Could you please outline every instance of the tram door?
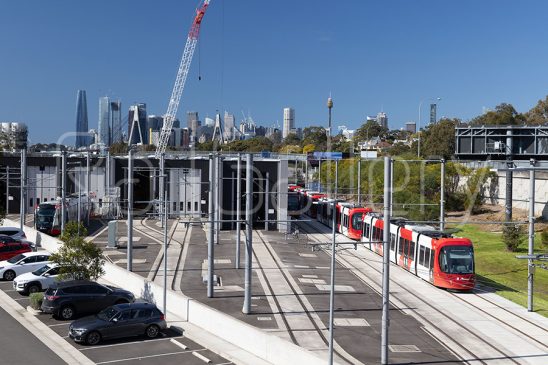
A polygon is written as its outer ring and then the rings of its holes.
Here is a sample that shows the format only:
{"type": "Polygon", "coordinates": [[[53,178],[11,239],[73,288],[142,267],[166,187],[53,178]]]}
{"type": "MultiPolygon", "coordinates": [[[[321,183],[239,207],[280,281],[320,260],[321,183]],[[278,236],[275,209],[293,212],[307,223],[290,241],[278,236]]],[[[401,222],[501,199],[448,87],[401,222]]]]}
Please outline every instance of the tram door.
{"type": "Polygon", "coordinates": [[[170,188],[169,186],[170,214],[178,216],[193,215],[200,215],[201,211],[201,178],[199,169],[179,168],[170,169],[170,188]]]}

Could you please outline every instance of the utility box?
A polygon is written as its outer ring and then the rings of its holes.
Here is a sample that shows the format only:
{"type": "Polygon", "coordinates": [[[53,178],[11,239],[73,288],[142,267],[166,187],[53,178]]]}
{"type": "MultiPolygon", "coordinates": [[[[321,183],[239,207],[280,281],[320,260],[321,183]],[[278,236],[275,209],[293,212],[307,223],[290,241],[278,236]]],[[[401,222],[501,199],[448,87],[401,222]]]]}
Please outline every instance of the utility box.
{"type": "Polygon", "coordinates": [[[116,238],[117,232],[117,221],[113,220],[108,222],[108,240],[107,247],[112,248],[116,248],[117,246],[117,242],[116,238]]]}

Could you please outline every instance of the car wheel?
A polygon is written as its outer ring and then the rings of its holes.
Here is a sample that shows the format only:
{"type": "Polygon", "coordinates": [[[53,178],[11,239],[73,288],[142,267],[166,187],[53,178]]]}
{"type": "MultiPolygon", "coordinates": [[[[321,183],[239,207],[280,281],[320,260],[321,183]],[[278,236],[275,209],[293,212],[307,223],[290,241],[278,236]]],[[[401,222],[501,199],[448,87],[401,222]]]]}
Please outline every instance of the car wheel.
{"type": "Polygon", "coordinates": [[[16,276],[15,272],[13,270],[9,270],[4,273],[3,278],[8,281],[12,281],[16,276]]]}
{"type": "Polygon", "coordinates": [[[151,325],[146,328],[146,336],[149,338],[156,338],[159,334],[160,330],[158,326],[156,325],[151,325]]]}
{"type": "Polygon", "coordinates": [[[27,291],[30,294],[34,293],[39,292],[41,288],[40,287],[38,284],[32,284],[28,286],[27,291]]]}
{"type": "Polygon", "coordinates": [[[69,320],[73,319],[76,313],[74,307],[69,305],[65,306],[63,306],[59,312],[59,317],[64,320],[69,320]]]}
{"type": "Polygon", "coordinates": [[[86,344],[94,346],[92,345],[94,345],[98,344],[101,340],[101,335],[96,331],[91,331],[86,337],[86,344]]]}

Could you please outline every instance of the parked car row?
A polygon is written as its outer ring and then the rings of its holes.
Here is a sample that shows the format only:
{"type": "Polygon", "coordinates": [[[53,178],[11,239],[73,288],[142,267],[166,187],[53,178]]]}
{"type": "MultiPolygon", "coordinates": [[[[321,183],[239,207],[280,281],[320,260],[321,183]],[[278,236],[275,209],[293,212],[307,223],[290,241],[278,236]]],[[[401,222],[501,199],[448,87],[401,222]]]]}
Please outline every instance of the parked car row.
{"type": "Polygon", "coordinates": [[[135,297],[130,291],[86,280],[59,280],[60,267],[50,261],[50,253],[44,251],[36,252],[29,242],[24,241],[25,236],[23,231],[9,227],[0,227],[0,277],[5,280],[12,281],[14,290],[25,295],[45,290],[41,306],[42,311],[62,320],[72,320],[83,315],[89,315],[71,322],[68,336],[77,342],[95,345],[104,340],[135,336],[157,337],[167,326],[163,313],[153,304],[145,302],[135,302],[135,297]],[[15,237],[9,236],[2,233],[9,233],[15,237]]]}

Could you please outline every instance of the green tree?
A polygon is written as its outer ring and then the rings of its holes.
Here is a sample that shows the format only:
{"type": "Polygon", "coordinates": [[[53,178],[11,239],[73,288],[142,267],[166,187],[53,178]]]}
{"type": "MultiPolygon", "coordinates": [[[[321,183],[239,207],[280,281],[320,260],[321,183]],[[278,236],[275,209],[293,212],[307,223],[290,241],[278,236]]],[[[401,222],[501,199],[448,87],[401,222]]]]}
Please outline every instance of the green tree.
{"type": "Polygon", "coordinates": [[[303,154],[306,154],[310,152],[314,152],[316,150],[316,146],[313,144],[305,144],[303,148],[303,154]]]}
{"type": "Polygon", "coordinates": [[[303,139],[302,144],[304,145],[313,144],[315,147],[315,151],[326,151],[327,139],[326,131],[323,127],[317,126],[312,126],[304,128],[303,133],[303,139]]]}
{"type": "Polygon", "coordinates": [[[478,126],[484,125],[516,125],[524,123],[526,119],[524,115],[518,113],[512,105],[507,103],[501,103],[495,107],[495,111],[490,111],[473,119],[469,124],[478,126]]]}
{"type": "Polygon", "coordinates": [[[354,140],[355,142],[368,140],[374,137],[379,137],[384,138],[388,133],[388,129],[383,127],[376,122],[372,120],[368,120],[359,127],[356,131],[354,135],[354,140]]]}
{"type": "Polygon", "coordinates": [[[455,154],[455,128],[461,121],[457,119],[441,119],[438,123],[430,124],[421,134],[421,157],[441,157],[445,159],[449,159],[455,154]]]}
{"type": "Polygon", "coordinates": [[[465,208],[473,214],[479,213],[481,205],[485,202],[485,185],[488,179],[497,175],[492,171],[491,173],[489,168],[486,167],[477,169],[470,174],[466,183],[466,195],[465,208]]]}
{"type": "Polygon", "coordinates": [[[526,113],[525,114],[525,120],[528,125],[540,125],[544,124],[548,122],[548,96],[543,100],[539,100],[536,106],[526,113]]]}
{"type": "Polygon", "coordinates": [[[128,147],[127,143],[121,142],[116,142],[118,143],[113,143],[109,148],[110,154],[113,155],[126,155],[128,152],[128,147]]]}
{"type": "Polygon", "coordinates": [[[101,249],[92,242],[88,242],[84,238],[87,232],[81,223],[72,222],[68,222],[65,227],[65,231],[61,237],[63,243],[57,252],[51,255],[50,260],[60,266],[60,279],[66,279],[70,278],[81,279],[96,280],[105,273],[103,268],[105,261],[101,249]]]}

